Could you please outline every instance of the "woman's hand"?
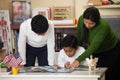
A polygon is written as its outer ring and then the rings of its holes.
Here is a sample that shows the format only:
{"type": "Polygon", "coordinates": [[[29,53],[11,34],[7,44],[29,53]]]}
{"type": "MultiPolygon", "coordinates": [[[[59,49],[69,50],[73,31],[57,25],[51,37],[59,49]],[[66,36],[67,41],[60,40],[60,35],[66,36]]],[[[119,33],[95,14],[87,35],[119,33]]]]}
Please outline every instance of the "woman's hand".
{"type": "Polygon", "coordinates": [[[79,67],[80,64],[78,60],[76,60],[70,65],[75,68],[79,67]]]}

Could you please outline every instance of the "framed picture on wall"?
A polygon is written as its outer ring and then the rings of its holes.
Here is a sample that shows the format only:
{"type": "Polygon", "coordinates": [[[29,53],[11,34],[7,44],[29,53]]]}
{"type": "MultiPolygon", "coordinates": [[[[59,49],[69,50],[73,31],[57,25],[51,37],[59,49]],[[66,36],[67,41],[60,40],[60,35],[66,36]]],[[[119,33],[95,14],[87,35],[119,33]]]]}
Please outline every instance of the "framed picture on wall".
{"type": "Polygon", "coordinates": [[[53,12],[52,16],[54,21],[55,20],[65,20],[73,18],[72,17],[71,12],[72,14],[71,7],[72,6],[53,6],[52,14],[53,12]]]}
{"type": "Polygon", "coordinates": [[[31,5],[29,1],[12,1],[12,20],[13,24],[19,24],[26,20],[26,19],[30,18],[31,14],[30,15],[31,11],[30,9],[31,5]]]}
{"type": "Polygon", "coordinates": [[[32,10],[32,17],[38,14],[40,14],[44,16],[48,19],[50,20],[51,18],[51,12],[50,7],[38,7],[40,8],[36,8],[32,10]]]}
{"type": "Polygon", "coordinates": [[[12,47],[11,34],[10,21],[9,14],[8,10],[0,10],[0,38],[3,43],[3,49],[6,49],[7,51],[12,52],[12,47]]]}

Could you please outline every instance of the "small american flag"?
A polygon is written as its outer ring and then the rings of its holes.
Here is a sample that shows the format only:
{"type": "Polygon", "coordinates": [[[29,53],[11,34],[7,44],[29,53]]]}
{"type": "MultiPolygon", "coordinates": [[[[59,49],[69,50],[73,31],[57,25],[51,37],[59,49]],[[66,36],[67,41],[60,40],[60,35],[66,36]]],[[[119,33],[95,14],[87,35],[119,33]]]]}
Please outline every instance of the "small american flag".
{"type": "Polygon", "coordinates": [[[13,56],[12,55],[10,52],[7,52],[5,57],[3,61],[3,64],[4,62],[9,69],[11,67],[11,63],[10,62],[13,56]]]}
{"type": "Polygon", "coordinates": [[[13,52],[13,57],[11,58],[10,63],[13,67],[17,67],[20,66],[20,65],[22,62],[23,61],[18,51],[16,49],[14,53],[13,52]]]}

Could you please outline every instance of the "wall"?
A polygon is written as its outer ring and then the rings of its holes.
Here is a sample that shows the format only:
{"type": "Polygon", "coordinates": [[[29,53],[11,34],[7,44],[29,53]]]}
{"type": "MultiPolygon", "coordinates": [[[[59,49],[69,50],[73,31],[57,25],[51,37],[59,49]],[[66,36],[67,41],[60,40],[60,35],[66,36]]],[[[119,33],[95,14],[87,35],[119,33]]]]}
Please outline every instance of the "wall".
{"type": "MultiPolygon", "coordinates": [[[[75,11],[76,13],[75,14],[77,18],[82,14],[85,9],[85,7],[87,4],[88,0],[75,0],[75,11]]],[[[99,9],[100,13],[102,16],[107,16],[105,15],[109,16],[113,15],[120,16],[120,7],[118,8],[105,8],[99,9]]],[[[116,2],[120,0],[112,0],[116,2]]]]}
{"type": "Polygon", "coordinates": [[[119,28],[120,24],[120,15],[119,17],[111,16],[113,17],[110,16],[106,17],[108,16],[104,17],[103,17],[109,24],[111,27],[111,28],[116,34],[119,38],[120,40],[120,26],[119,28]]]}
{"type": "MultiPolygon", "coordinates": [[[[73,16],[72,15],[73,19],[75,14],[74,13],[75,8],[73,7],[75,6],[74,3],[75,5],[74,0],[62,0],[64,1],[60,0],[14,0],[15,1],[30,1],[31,3],[31,12],[34,8],[41,7],[47,7],[60,6],[71,6],[71,9],[73,13],[71,13],[73,16]]],[[[13,0],[0,0],[0,10],[4,10],[5,9],[9,10],[10,14],[10,20],[12,18],[12,14],[11,10],[12,8],[11,7],[11,3],[13,0]]]]}
{"type": "MultiPolygon", "coordinates": [[[[35,9],[33,8],[42,7],[46,7],[51,6],[49,7],[56,6],[71,6],[72,8],[73,13],[72,14],[74,19],[74,17],[78,18],[83,12],[85,10],[85,6],[87,5],[88,0],[20,0],[23,1],[31,1],[31,10],[35,9]]],[[[103,15],[111,15],[109,16],[114,15],[120,16],[120,8],[115,8],[113,9],[100,9],[99,8],[101,15],[105,16],[103,15]]],[[[11,1],[13,0],[0,0],[0,10],[4,9],[8,9],[10,12],[10,19],[12,15],[11,14],[11,1]]],[[[17,1],[21,1],[19,0],[14,0],[17,1]]],[[[118,0],[113,0],[116,1],[120,1],[118,0]]]]}

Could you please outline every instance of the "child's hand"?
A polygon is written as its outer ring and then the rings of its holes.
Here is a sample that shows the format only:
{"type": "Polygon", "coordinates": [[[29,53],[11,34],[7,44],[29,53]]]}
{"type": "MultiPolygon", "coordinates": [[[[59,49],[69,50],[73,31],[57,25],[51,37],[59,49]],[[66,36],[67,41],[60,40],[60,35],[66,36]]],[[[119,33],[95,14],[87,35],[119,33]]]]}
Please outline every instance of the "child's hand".
{"type": "Polygon", "coordinates": [[[65,68],[67,68],[67,69],[71,68],[71,66],[70,62],[66,62],[65,64],[65,68]]]}
{"type": "Polygon", "coordinates": [[[56,64],[55,64],[52,66],[56,69],[60,69],[62,67],[60,67],[56,64]]]}

